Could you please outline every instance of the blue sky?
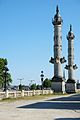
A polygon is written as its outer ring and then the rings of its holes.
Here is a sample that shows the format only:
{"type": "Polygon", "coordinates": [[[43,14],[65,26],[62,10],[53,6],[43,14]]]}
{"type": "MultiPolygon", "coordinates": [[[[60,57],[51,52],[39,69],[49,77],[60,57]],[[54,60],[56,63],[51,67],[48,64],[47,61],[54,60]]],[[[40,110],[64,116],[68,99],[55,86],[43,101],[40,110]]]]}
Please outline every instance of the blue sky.
{"type": "MultiPolygon", "coordinates": [[[[74,51],[75,53],[75,64],[77,64],[78,68],[75,73],[75,75],[76,79],[80,79],[80,75],[79,77],[80,71],[80,50],[80,14],[79,16],[80,8],[80,0],[30,0],[0,0],[0,57],[3,58],[7,58],[8,62],[8,66],[13,80],[13,84],[18,85],[19,83],[19,79],[17,78],[25,78],[22,80],[22,84],[28,85],[33,79],[37,84],[40,83],[40,73],[42,69],[44,72],[45,77],[49,78],[53,77],[53,66],[49,62],[51,56],[53,56],[53,31],[52,18],[54,17],[56,9],[56,5],[58,5],[60,10],[60,14],[61,14],[63,21],[62,32],[63,52],[63,57],[64,55],[67,60],[67,42],[68,42],[66,38],[67,32],[68,34],[70,23],[73,27],[73,31],[75,35],[75,39],[74,43],[75,47],[74,51]]],[[[64,67],[67,63],[66,63],[62,66],[64,67]]],[[[67,76],[67,70],[66,73],[66,78],[67,76]]]]}

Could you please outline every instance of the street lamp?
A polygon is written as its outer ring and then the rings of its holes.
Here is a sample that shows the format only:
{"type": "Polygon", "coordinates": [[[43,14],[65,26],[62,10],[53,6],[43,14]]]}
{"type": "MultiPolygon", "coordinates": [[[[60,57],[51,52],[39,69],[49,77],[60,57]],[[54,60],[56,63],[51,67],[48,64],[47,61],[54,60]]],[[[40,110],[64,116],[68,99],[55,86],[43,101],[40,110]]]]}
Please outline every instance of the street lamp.
{"type": "Polygon", "coordinates": [[[4,91],[8,90],[7,89],[7,71],[8,71],[10,70],[6,67],[8,66],[5,66],[3,71],[4,83],[4,91]]]}
{"type": "Polygon", "coordinates": [[[20,84],[22,84],[22,80],[25,78],[18,78],[16,79],[20,81],[20,84]]]}
{"type": "Polygon", "coordinates": [[[22,90],[22,82],[21,81],[25,78],[18,78],[19,81],[20,79],[19,90],[22,90]]]}
{"type": "Polygon", "coordinates": [[[43,81],[44,75],[42,70],[41,73],[40,77],[41,77],[42,89],[43,91],[43,81]]]}

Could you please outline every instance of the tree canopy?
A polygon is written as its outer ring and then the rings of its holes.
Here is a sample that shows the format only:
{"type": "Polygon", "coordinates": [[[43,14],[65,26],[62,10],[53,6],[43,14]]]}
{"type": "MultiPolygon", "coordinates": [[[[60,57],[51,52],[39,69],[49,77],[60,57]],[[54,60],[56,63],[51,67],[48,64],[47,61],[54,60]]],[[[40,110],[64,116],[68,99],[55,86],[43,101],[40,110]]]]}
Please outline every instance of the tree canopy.
{"type": "Polygon", "coordinates": [[[43,88],[50,88],[51,86],[51,79],[50,81],[47,77],[43,82],[43,88]]]}
{"type": "Polygon", "coordinates": [[[10,76],[9,69],[7,68],[7,64],[8,64],[7,59],[4,59],[4,58],[0,58],[0,86],[2,88],[5,87],[5,83],[6,83],[6,86],[9,86],[12,81],[12,79],[11,79],[11,75],[10,76]],[[6,79],[5,79],[6,78],[6,79]],[[6,81],[5,81],[6,80],[6,81]]]}
{"type": "Polygon", "coordinates": [[[30,87],[31,90],[36,90],[36,84],[32,84],[30,87]]]}

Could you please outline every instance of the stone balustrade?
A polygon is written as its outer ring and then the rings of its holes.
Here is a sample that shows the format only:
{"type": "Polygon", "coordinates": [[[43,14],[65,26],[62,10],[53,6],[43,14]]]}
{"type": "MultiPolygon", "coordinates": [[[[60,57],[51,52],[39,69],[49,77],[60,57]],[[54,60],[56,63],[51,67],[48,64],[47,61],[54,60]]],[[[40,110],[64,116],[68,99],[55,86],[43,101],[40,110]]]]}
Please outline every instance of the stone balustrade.
{"type": "Polygon", "coordinates": [[[7,90],[6,92],[0,92],[0,100],[6,98],[14,98],[21,97],[30,96],[39,95],[44,94],[42,95],[47,94],[52,94],[54,92],[51,90],[36,90],[24,91],[26,90],[18,91],[11,91],[7,90]]]}

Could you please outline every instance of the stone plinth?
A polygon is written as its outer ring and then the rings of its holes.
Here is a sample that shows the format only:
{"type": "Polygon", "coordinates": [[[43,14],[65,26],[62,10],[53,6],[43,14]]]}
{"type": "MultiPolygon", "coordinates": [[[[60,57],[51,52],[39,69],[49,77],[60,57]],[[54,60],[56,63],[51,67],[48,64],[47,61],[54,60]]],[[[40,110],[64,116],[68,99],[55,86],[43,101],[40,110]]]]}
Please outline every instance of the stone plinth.
{"type": "Polygon", "coordinates": [[[57,79],[53,78],[53,83],[52,81],[51,89],[55,91],[53,92],[60,92],[65,93],[65,81],[64,80],[60,78],[55,78],[57,79]]]}
{"type": "Polygon", "coordinates": [[[76,91],[76,82],[73,80],[68,80],[66,83],[66,88],[65,86],[66,92],[67,93],[75,93],[76,91]]]}

